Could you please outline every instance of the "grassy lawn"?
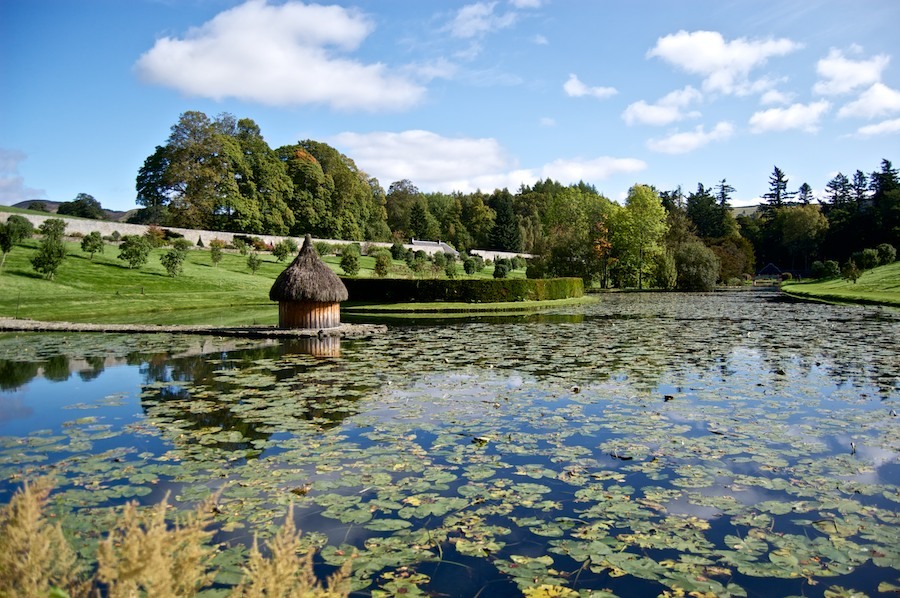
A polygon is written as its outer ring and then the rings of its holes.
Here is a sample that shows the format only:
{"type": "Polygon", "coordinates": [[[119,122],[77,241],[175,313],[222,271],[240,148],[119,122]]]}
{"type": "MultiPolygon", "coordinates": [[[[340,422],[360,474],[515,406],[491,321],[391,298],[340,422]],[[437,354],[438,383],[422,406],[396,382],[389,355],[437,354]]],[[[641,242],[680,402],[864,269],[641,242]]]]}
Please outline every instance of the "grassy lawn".
{"type": "Polygon", "coordinates": [[[782,290],[790,295],[833,302],[844,302],[878,304],[900,307],[900,261],[892,264],[875,268],[864,272],[856,283],[841,279],[805,282],[787,281],[782,284],[782,290]]]}
{"type": "MultiPolygon", "coordinates": [[[[277,323],[277,305],[269,301],[268,292],[274,280],[289,262],[278,263],[271,254],[261,252],[262,266],[254,276],[247,266],[247,257],[235,252],[225,252],[222,261],[214,268],[208,250],[196,249],[188,252],[183,274],[175,278],[169,276],[160,262],[160,257],[168,248],[157,249],[151,252],[148,262],[139,269],[129,269],[126,263],[118,259],[118,247],[107,243],[104,253],[95,255],[93,261],[81,251],[79,243],[67,243],[68,255],[53,280],[46,280],[33,270],[30,260],[38,245],[38,239],[31,239],[12,249],[0,274],[0,317],[73,322],[236,325],[273,325],[277,323]]],[[[373,276],[374,258],[361,257],[359,276],[373,276]]],[[[337,273],[342,274],[338,256],[325,256],[324,261],[337,273]]],[[[474,311],[484,309],[485,305],[450,304],[458,310],[474,311]]],[[[492,277],[492,268],[487,268],[476,277],[492,277]]],[[[517,277],[524,277],[524,269],[511,273],[517,277]]],[[[395,262],[395,269],[402,270],[401,262],[395,262]]],[[[522,305],[506,303],[520,309],[522,305]]],[[[459,264],[460,276],[465,277],[459,264]]]]}

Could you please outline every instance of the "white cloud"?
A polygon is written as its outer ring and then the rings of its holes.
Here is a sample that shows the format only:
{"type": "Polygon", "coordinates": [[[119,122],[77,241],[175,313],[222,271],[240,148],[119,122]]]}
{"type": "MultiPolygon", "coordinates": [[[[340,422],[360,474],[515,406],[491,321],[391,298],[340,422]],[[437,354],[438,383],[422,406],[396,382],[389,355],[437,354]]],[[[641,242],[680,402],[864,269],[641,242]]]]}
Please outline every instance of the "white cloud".
{"type": "Polygon", "coordinates": [[[670,154],[682,154],[691,152],[712,142],[725,140],[733,134],[734,128],[731,123],[723,121],[718,123],[711,131],[706,132],[702,125],[696,127],[693,131],[676,133],[661,139],[650,139],[646,145],[653,151],[670,154]]]}
{"type": "Polygon", "coordinates": [[[647,165],[644,161],[632,158],[617,158],[605,156],[593,159],[558,159],[543,166],[541,170],[543,178],[551,178],[565,184],[577,183],[579,181],[591,182],[606,179],[616,174],[637,172],[646,169],[647,165]]]}
{"type": "Polygon", "coordinates": [[[158,40],[135,64],[135,71],[145,82],[172,87],[187,95],[219,100],[228,97],[271,105],[326,104],[339,109],[394,110],[407,108],[418,103],[424,95],[424,88],[407,78],[392,72],[382,63],[366,64],[339,54],[355,51],[375,27],[370,20],[358,12],[338,6],[307,5],[293,0],[279,5],[269,5],[266,0],[249,0],[243,4],[222,12],[203,25],[189,30],[183,38],[166,37],[158,40]]]}
{"type": "Polygon", "coordinates": [[[774,89],[771,89],[762,94],[760,101],[761,105],[783,104],[781,105],[788,104],[793,100],[793,94],[779,91],[774,89]]]}
{"type": "Polygon", "coordinates": [[[837,49],[831,49],[827,57],[820,59],[817,63],[816,70],[821,79],[814,86],[814,92],[823,95],[834,95],[848,93],[856,89],[869,86],[880,81],[882,72],[891,60],[889,56],[881,54],[867,60],[853,60],[845,57],[842,51],[837,49]]]}
{"type": "Polygon", "coordinates": [[[523,183],[532,184],[540,178],[551,177],[567,185],[581,180],[598,181],[619,173],[637,172],[646,168],[646,164],[638,159],[605,157],[585,160],[556,160],[536,169],[518,168],[494,138],[449,138],[425,130],[411,130],[398,133],[376,132],[365,134],[345,132],[332,139],[332,143],[347,155],[352,155],[356,164],[364,171],[377,178],[385,187],[398,180],[409,179],[424,191],[471,192],[477,189],[516,188],[523,183]]]}
{"type": "Polygon", "coordinates": [[[540,122],[541,126],[550,127],[556,126],[556,120],[550,117],[541,117],[540,122]]]}
{"type": "Polygon", "coordinates": [[[687,72],[704,77],[703,86],[704,91],[741,95],[762,92],[772,86],[766,79],[750,80],[749,76],[752,70],[766,64],[768,58],[786,55],[800,48],[800,44],[787,39],[749,40],[742,38],[727,42],[720,33],[712,31],[701,31],[689,32],[682,30],[677,33],[658,38],[656,46],[646,53],[648,57],[657,57],[687,72]]]}
{"type": "Polygon", "coordinates": [[[549,41],[544,35],[538,34],[532,38],[533,43],[537,45],[549,45],[549,41]]]}
{"type": "Polygon", "coordinates": [[[877,118],[900,111],[900,91],[894,90],[879,82],[874,84],[860,95],[858,99],[843,106],[838,112],[838,117],[855,117],[872,119],[877,118]]]}
{"type": "Polygon", "coordinates": [[[19,174],[19,164],[28,158],[25,153],[18,150],[0,148],[0,204],[10,205],[30,199],[44,198],[46,194],[45,190],[30,188],[25,185],[24,177],[19,174]]]}
{"type": "Polygon", "coordinates": [[[542,3],[542,0],[510,0],[510,4],[520,9],[536,9],[540,7],[542,3]]]}
{"type": "Polygon", "coordinates": [[[820,119],[830,109],[830,103],[826,101],[819,101],[808,104],[795,103],[785,108],[774,108],[754,113],[751,117],[749,122],[751,129],[755,134],[769,131],[780,131],[798,129],[810,132],[817,132],[820,119]]]}
{"type": "Polygon", "coordinates": [[[617,89],[610,87],[590,87],[580,81],[575,74],[570,74],[569,78],[563,86],[563,88],[567,95],[571,97],[577,97],[590,96],[599,99],[605,99],[618,93],[617,89]]]}
{"type": "Polygon", "coordinates": [[[689,118],[699,117],[700,113],[696,111],[687,112],[683,110],[692,103],[702,100],[702,94],[691,86],[687,86],[683,89],[671,92],[653,104],[649,104],[642,100],[629,105],[622,114],[622,118],[630,125],[637,123],[661,126],[689,118]]]}
{"type": "Polygon", "coordinates": [[[875,124],[864,126],[857,130],[857,135],[861,137],[869,137],[881,135],[886,135],[900,133],[900,119],[895,119],[891,120],[888,120],[875,124]]]}
{"type": "Polygon", "coordinates": [[[447,28],[454,37],[463,38],[478,37],[494,31],[512,26],[517,18],[517,13],[509,12],[502,14],[495,14],[496,2],[479,2],[461,7],[447,28]]]}

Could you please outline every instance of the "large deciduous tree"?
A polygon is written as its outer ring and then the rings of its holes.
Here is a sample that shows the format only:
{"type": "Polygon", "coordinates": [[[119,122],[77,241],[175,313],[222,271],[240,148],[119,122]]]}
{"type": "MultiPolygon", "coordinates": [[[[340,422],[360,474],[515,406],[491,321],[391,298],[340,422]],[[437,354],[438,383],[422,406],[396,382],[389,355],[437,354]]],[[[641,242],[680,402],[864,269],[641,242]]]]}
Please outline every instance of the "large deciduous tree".
{"type": "Polygon", "coordinates": [[[621,261],[627,272],[635,278],[639,289],[643,288],[643,282],[646,276],[651,273],[652,257],[662,249],[662,242],[667,231],[666,212],[656,191],[645,185],[635,185],[629,191],[624,210],[619,219],[614,242],[621,261]]]}
{"type": "Polygon", "coordinates": [[[106,220],[106,215],[99,201],[89,194],[83,193],[79,193],[72,202],[64,202],[59,205],[57,209],[57,214],[100,220],[106,220]]]}

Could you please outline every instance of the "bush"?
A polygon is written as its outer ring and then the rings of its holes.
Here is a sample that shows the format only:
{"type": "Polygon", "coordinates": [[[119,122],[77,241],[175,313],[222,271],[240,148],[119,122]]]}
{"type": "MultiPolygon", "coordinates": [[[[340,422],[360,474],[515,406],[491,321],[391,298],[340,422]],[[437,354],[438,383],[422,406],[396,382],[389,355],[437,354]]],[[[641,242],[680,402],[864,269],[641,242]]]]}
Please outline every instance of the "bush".
{"type": "Polygon", "coordinates": [[[94,231],[85,236],[84,236],[81,242],[81,250],[90,255],[90,260],[93,261],[93,255],[98,252],[103,253],[105,244],[99,232],[98,231],[94,231]]]}
{"type": "Polygon", "coordinates": [[[30,237],[33,233],[33,227],[30,221],[19,215],[10,215],[5,223],[0,223],[0,251],[3,255],[0,266],[5,262],[7,255],[13,247],[23,240],[30,237]]]}
{"type": "Polygon", "coordinates": [[[455,260],[448,260],[444,267],[444,272],[448,279],[455,279],[458,275],[458,271],[457,266],[455,260]]]}
{"type": "Polygon", "coordinates": [[[793,275],[789,272],[783,272],[781,276],[782,281],[789,281],[793,279],[793,275]]]}
{"type": "Polygon", "coordinates": [[[314,242],[314,247],[319,255],[322,256],[328,255],[331,250],[331,245],[325,242],[321,241],[314,242]]]}
{"type": "Polygon", "coordinates": [[[248,257],[247,261],[247,265],[253,275],[259,270],[262,264],[262,260],[257,253],[251,253],[248,257]]]}
{"type": "Polygon", "coordinates": [[[359,272],[359,253],[356,244],[348,244],[350,245],[345,245],[341,253],[340,268],[349,276],[356,276],[359,272]]]}
{"type": "Polygon", "coordinates": [[[159,227],[155,225],[149,225],[144,235],[145,238],[151,248],[158,248],[163,246],[166,241],[166,233],[159,227]]]}
{"type": "Polygon", "coordinates": [[[172,244],[175,250],[181,253],[185,253],[190,250],[193,246],[190,241],[182,237],[182,238],[176,238],[172,244]]]}
{"type": "Polygon", "coordinates": [[[296,242],[291,239],[284,239],[273,246],[272,252],[278,262],[281,262],[296,252],[298,248],[296,242]]]}
{"type": "Polygon", "coordinates": [[[476,274],[476,263],[474,259],[468,256],[463,262],[463,268],[466,274],[470,276],[476,274]]]}
{"type": "Polygon", "coordinates": [[[235,236],[232,243],[235,248],[239,251],[241,255],[247,255],[249,250],[249,246],[245,240],[236,236],[235,236]]]}
{"type": "Polygon", "coordinates": [[[817,260],[812,263],[810,269],[810,276],[816,279],[820,279],[825,277],[825,267],[823,262],[817,260]]]}
{"type": "Polygon", "coordinates": [[[223,256],[223,252],[221,247],[211,245],[210,250],[210,258],[213,265],[215,268],[221,261],[223,256]]]}
{"type": "Polygon", "coordinates": [[[714,289],[719,271],[719,261],[714,252],[698,241],[692,241],[680,245],[675,251],[674,257],[677,276],[676,288],[685,291],[710,291],[714,289]]]}
{"type": "Polygon", "coordinates": [[[118,258],[128,263],[130,269],[139,268],[147,262],[151,247],[149,241],[144,237],[133,235],[125,235],[122,240],[119,246],[119,253],[118,258]]]}
{"type": "Polygon", "coordinates": [[[391,245],[390,251],[391,257],[395,260],[403,260],[406,256],[407,250],[400,242],[396,242],[391,245]]]}
{"type": "Polygon", "coordinates": [[[119,242],[122,236],[117,230],[115,230],[109,235],[109,239],[114,242],[119,242]]]}
{"type": "Polygon", "coordinates": [[[584,286],[581,278],[559,278],[534,280],[522,279],[443,279],[349,278],[341,277],[348,290],[350,301],[395,303],[415,301],[419,302],[440,301],[478,303],[560,299],[583,296],[584,286]]]}
{"type": "Polygon", "coordinates": [[[883,243],[878,245],[876,249],[878,257],[878,261],[880,265],[885,265],[892,264],[896,259],[896,250],[891,244],[883,243]]]}
{"type": "Polygon", "coordinates": [[[198,237],[198,242],[197,240],[196,246],[202,248],[204,247],[204,244],[202,240],[202,237],[198,237]]]}
{"type": "Polygon", "coordinates": [[[837,261],[831,260],[827,260],[824,264],[824,277],[831,279],[840,277],[841,273],[840,267],[837,261]]]}
{"type": "Polygon", "coordinates": [[[383,250],[375,253],[375,259],[374,274],[379,277],[385,277],[389,274],[392,263],[392,254],[383,250]]]}
{"type": "Polygon", "coordinates": [[[445,267],[447,263],[447,259],[445,254],[441,252],[432,255],[432,261],[437,267],[441,268],[445,267]]]}
{"type": "Polygon", "coordinates": [[[185,253],[176,249],[171,249],[160,257],[160,261],[170,276],[174,278],[181,274],[183,271],[183,265],[185,258],[185,253]]]}
{"type": "Polygon", "coordinates": [[[511,261],[512,269],[519,270],[527,267],[527,261],[521,256],[515,256],[511,261]]]}
{"type": "Polygon", "coordinates": [[[841,270],[841,274],[844,279],[852,281],[855,284],[859,277],[860,277],[861,273],[855,262],[851,259],[843,266],[841,270]]]}
{"type": "Polygon", "coordinates": [[[509,266],[505,262],[501,260],[497,260],[497,263],[495,263],[493,273],[493,278],[498,279],[503,279],[507,277],[509,273],[509,266]]]}
{"type": "Polygon", "coordinates": [[[867,270],[875,267],[879,264],[878,252],[874,249],[868,248],[861,251],[855,252],[851,257],[851,259],[857,267],[858,269],[867,270]]]}
{"type": "Polygon", "coordinates": [[[42,274],[48,279],[52,279],[65,258],[66,254],[65,246],[60,237],[49,236],[41,241],[37,253],[32,257],[31,262],[34,270],[42,274]]]}

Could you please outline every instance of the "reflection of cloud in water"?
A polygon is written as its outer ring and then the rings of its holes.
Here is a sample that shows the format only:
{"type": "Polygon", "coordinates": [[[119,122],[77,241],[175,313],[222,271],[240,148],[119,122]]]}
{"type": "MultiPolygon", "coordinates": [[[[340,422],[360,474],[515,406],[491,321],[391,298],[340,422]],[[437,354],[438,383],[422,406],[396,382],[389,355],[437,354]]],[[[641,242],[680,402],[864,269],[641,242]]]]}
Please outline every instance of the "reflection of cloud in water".
{"type": "Polygon", "coordinates": [[[33,408],[24,404],[21,397],[0,395],[0,423],[8,422],[17,419],[22,419],[27,418],[33,415],[33,408]]]}

